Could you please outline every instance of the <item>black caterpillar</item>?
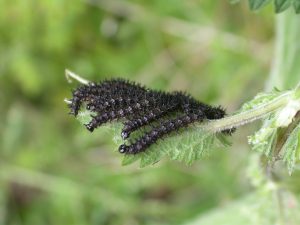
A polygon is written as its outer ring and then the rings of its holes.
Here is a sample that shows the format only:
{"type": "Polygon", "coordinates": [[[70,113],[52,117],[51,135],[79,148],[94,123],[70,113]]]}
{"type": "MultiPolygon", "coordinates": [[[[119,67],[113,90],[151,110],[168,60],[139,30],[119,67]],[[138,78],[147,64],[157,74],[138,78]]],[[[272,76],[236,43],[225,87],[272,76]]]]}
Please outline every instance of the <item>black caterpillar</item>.
{"type": "MultiPolygon", "coordinates": [[[[174,92],[168,93],[149,89],[136,83],[121,79],[114,79],[110,80],[106,80],[98,84],[92,83],[88,85],[83,85],[74,90],[70,105],[70,114],[77,116],[79,109],[84,102],[87,109],[97,114],[85,127],[91,132],[96,128],[102,124],[116,120],[124,120],[124,126],[121,135],[124,140],[130,137],[131,133],[137,130],[150,125],[154,122],[161,121],[146,132],[134,142],[128,145],[122,144],[119,148],[119,153],[134,154],[145,151],[151,145],[164,136],[172,132],[198,121],[219,119],[225,117],[225,110],[220,107],[214,107],[200,102],[185,93],[179,92],[174,92]]],[[[234,129],[222,131],[226,134],[234,133],[234,129]]]]}

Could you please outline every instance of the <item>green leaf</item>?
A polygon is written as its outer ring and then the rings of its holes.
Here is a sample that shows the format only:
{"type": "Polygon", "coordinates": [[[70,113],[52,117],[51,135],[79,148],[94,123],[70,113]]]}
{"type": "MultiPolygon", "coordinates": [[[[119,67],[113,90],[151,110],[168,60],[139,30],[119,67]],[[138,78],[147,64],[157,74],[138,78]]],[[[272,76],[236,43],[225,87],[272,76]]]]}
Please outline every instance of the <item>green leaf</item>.
{"type": "Polygon", "coordinates": [[[280,95],[284,93],[282,91],[281,93],[278,89],[274,89],[273,91],[266,93],[265,92],[259,93],[251,100],[242,105],[242,111],[244,111],[248,110],[253,109],[260,106],[261,105],[271,101],[280,95]]]}
{"type": "Polygon", "coordinates": [[[289,8],[292,2],[292,0],[275,0],[274,5],[275,3],[275,12],[278,13],[282,12],[288,8],[289,8]]]}
{"type": "Polygon", "coordinates": [[[85,110],[80,111],[77,116],[78,121],[82,124],[84,125],[90,122],[92,118],[93,114],[94,115],[96,114],[90,111],[85,109],[85,110]]]}
{"type": "Polygon", "coordinates": [[[134,155],[125,155],[122,161],[122,165],[124,166],[129,165],[140,159],[141,158],[134,155]]]}
{"type": "Polygon", "coordinates": [[[135,155],[135,157],[139,158],[139,157],[141,158],[140,163],[140,167],[142,168],[147,166],[152,165],[158,162],[162,159],[165,154],[166,153],[162,150],[161,150],[159,146],[156,146],[157,149],[156,149],[150,151],[148,150],[140,154],[135,155]]]}
{"type": "MultiPolygon", "coordinates": [[[[179,161],[184,162],[188,165],[190,165],[195,161],[208,156],[212,148],[214,143],[219,143],[220,146],[225,146],[230,143],[226,140],[223,134],[215,134],[207,132],[200,128],[195,126],[192,126],[187,129],[183,129],[176,133],[171,134],[162,139],[157,141],[157,143],[151,146],[144,152],[134,155],[127,155],[125,154],[121,165],[128,165],[140,160],[140,167],[142,168],[156,163],[165,157],[169,157],[171,160],[175,160],[179,161]]],[[[124,143],[120,135],[122,123],[114,123],[114,124],[109,126],[109,127],[115,135],[114,136],[114,141],[117,145],[116,147],[124,143]]],[[[137,132],[132,138],[138,137],[142,132],[137,132]]]]}
{"type": "Polygon", "coordinates": [[[249,5],[251,10],[258,10],[269,3],[270,3],[271,0],[249,0],[249,5]]]}
{"type": "Polygon", "coordinates": [[[208,155],[215,141],[215,135],[202,130],[202,129],[194,127],[188,128],[190,129],[180,131],[179,133],[175,133],[164,138],[165,139],[159,141],[144,152],[136,155],[133,157],[138,157],[140,160],[140,167],[143,167],[157,163],[159,161],[167,155],[170,159],[184,162],[188,165],[190,165],[195,161],[204,157],[208,155]]]}
{"type": "Polygon", "coordinates": [[[286,164],[290,174],[293,172],[296,162],[300,160],[300,124],[297,125],[297,126],[292,132],[289,136],[287,140],[283,146],[281,150],[281,151],[283,155],[283,160],[286,164]]]}
{"type": "Polygon", "coordinates": [[[300,0],[294,0],[293,2],[293,6],[295,11],[297,14],[300,13],[300,0]]]}
{"type": "MultiPolygon", "coordinates": [[[[280,13],[284,11],[290,7],[292,4],[294,8],[294,9],[297,14],[300,13],[300,1],[298,0],[249,0],[249,6],[251,10],[256,11],[262,8],[267,5],[273,1],[274,1],[275,12],[278,13],[280,13]]],[[[241,0],[228,0],[233,4],[238,2],[241,0]]]]}
{"type": "Polygon", "coordinates": [[[271,161],[276,157],[277,158],[278,154],[282,155],[283,160],[286,164],[290,174],[291,174],[296,163],[300,158],[300,148],[299,144],[300,130],[299,118],[297,117],[297,113],[300,109],[299,101],[298,88],[288,92],[279,92],[276,90],[270,93],[260,93],[252,100],[243,105],[242,110],[251,110],[271,101],[276,97],[280,98],[280,95],[289,96],[285,105],[273,112],[265,119],[262,127],[253,135],[248,137],[248,142],[252,145],[252,149],[262,154],[266,155],[268,160],[271,161]],[[289,132],[285,141],[284,137],[286,132],[289,132]]]}
{"type": "Polygon", "coordinates": [[[261,129],[257,131],[254,135],[248,137],[248,143],[252,145],[252,149],[267,156],[268,157],[270,157],[270,161],[276,143],[278,127],[274,127],[275,121],[276,119],[274,114],[271,114],[269,118],[265,120],[261,129]]]}

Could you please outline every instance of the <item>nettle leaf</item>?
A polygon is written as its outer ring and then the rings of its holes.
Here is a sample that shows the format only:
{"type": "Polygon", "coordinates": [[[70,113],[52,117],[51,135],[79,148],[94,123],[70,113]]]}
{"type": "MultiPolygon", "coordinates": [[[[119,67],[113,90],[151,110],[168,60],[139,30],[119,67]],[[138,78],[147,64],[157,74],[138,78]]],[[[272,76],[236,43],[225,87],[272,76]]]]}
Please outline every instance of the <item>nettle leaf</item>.
{"type": "MultiPolygon", "coordinates": [[[[216,135],[203,130],[195,126],[191,126],[190,128],[183,130],[179,131],[179,133],[175,133],[167,136],[155,144],[151,146],[144,152],[134,155],[124,155],[122,165],[128,165],[136,161],[140,160],[140,167],[145,167],[156,163],[165,157],[167,157],[173,160],[184,162],[188,165],[191,165],[194,161],[208,156],[210,152],[213,147],[213,144],[217,142],[221,145],[226,146],[226,142],[224,137],[221,138],[216,135]]],[[[120,129],[113,128],[116,134],[114,140],[117,145],[123,144],[123,141],[120,136],[120,129]]]]}
{"type": "Polygon", "coordinates": [[[294,9],[296,13],[300,13],[300,0],[294,0],[293,5],[294,9]]]}
{"type": "MultiPolygon", "coordinates": [[[[204,130],[199,126],[193,125],[188,128],[180,130],[179,132],[167,136],[155,144],[151,146],[144,152],[134,155],[125,155],[122,161],[122,165],[128,165],[140,160],[140,167],[145,167],[156,163],[165,157],[167,157],[173,160],[184,162],[188,165],[190,165],[197,160],[208,156],[215,143],[217,143],[217,146],[226,146],[230,145],[229,141],[226,139],[225,135],[221,134],[217,134],[211,133],[206,130],[204,130]]],[[[122,123],[114,123],[103,127],[103,129],[110,129],[115,134],[113,139],[116,144],[116,149],[118,149],[118,146],[124,143],[124,142],[120,135],[122,127],[122,123]]],[[[85,109],[78,114],[77,118],[81,124],[87,124],[91,120],[93,113],[85,109]]],[[[136,135],[138,136],[138,132],[136,135]]]]}
{"type": "MultiPolygon", "coordinates": [[[[273,2],[275,8],[275,12],[278,13],[280,13],[284,11],[290,7],[292,4],[296,13],[300,13],[300,1],[298,0],[248,0],[250,9],[254,11],[260,10],[262,8],[272,2],[273,2]]],[[[231,4],[232,3],[236,3],[240,1],[241,0],[229,0],[231,4]]]]}
{"type": "Polygon", "coordinates": [[[290,174],[293,172],[296,162],[300,160],[300,124],[297,125],[297,126],[292,132],[289,136],[287,140],[283,146],[281,150],[283,155],[283,161],[286,163],[290,174]]]}
{"type": "Polygon", "coordinates": [[[258,93],[253,99],[243,104],[242,108],[242,111],[244,111],[256,108],[260,106],[273,100],[283,93],[284,92],[280,92],[278,89],[274,89],[273,91],[267,93],[261,92],[263,93],[258,93]]]}
{"type": "Polygon", "coordinates": [[[251,10],[258,10],[264,6],[271,2],[271,0],[249,0],[249,5],[251,10]]]}
{"type": "Polygon", "coordinates": [[[292,2],[292,0],[275,0],[275,12],[278,13],[282,12],[288,8],[289,8],[292,2]]]}
{"type": "Polygon", "coordinates": [[[277,134],[278,128],[274,126],[276,119],[274,114],[271,114],[268,119],[265,120],[261,129],[257,131],[254,135],[248,137],[248,143],[252,145],[253,150],[254,150],[261,153],[266,155],[267,157],[271,157],[275,146],[276,144],[277,134]]]}
{"type": "Polygon", "coordinates": [[[271,113],[264,119],[263,126],[253,135],[248,137],[248,141],[252,146],[253,150],[265,155],[266,155],[268,160],[271,161],[281,156],[286,164],[291,175],[296,162],[300,159],[300,148],[299,144],[300,130],[299,120],[296,113],[300,111],[300,103],[299,99],[298,88],[294,90],[285,92],[280,92],[276,90],[270,93],[260,93],[252,100],[244,104],[241,110],[251,110],[261,106],[277,98],[281,98],[283,95],[286,99],[286,103],[282,107],[271,113]]]}
{"type": "Polygon", "coordinates": [[[79,112],[77,116],[78,121],[82,124],[84,125],[88,123],[92,120],[92,116],[97,114],[90,112],[92,111],[87,110],[83,110],[79,112]]]}

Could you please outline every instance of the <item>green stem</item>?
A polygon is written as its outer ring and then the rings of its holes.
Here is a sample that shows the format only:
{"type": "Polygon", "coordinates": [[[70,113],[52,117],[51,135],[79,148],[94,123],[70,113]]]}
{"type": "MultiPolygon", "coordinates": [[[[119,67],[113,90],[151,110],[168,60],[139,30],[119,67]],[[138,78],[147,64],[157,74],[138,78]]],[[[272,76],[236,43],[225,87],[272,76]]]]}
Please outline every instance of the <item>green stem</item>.
{"type": "Polygon", "coordinates": [[[274,51],[275,56],[273,59],[270,73],[269,78],[266,83],[265,89],[266,91],[270,91],[275,87],[276,87],[280,89],[284,88],[282,87],[284,82],[283,77],[281,73],[283,69],[283,65],[282,64],[284,56],[285,41],[286,37],[284,26],[285,22],[285,17],[281,15],[277,15],[276,17],[275,15],[275,29],[276,34],[275,37],[275,47],[274,45],[275,53],[274,51]]]}
{"type": "Polygon", "coordinates": [[[276,87],[282,90],[292,88],[300,79],[300,69],[299,65],[300,57],[300,28],[300,15],[295,14],[291,9],[279,14],[275,16],[276,28],[275,51],[270,74],[269,78],[266,84],[266,91],[269,91],[276,87]]]}
{"type": "Polygon", "coordinates": [[[85,85],[92,83],[90,81],[83,78],[67,69],[65,71],[66,80],[67,79],[69,83],[71,83],[73,78],[75,80],[82,84],[86,84],[85,85]]]}
{"type": "Polygon", "coordinates": [[[237,114],[217,120],[212,120],[205,124],[203,128],[213,133],[218,132],[236,127],[238,127],[254,121],[260,119],[265,116],[272,112],[277,110],[285,106],[290,98],[293,92],[292,91],[288,91],[269,102],[261,105],[259,107],[245,111],[242,112],[237,114]]]}

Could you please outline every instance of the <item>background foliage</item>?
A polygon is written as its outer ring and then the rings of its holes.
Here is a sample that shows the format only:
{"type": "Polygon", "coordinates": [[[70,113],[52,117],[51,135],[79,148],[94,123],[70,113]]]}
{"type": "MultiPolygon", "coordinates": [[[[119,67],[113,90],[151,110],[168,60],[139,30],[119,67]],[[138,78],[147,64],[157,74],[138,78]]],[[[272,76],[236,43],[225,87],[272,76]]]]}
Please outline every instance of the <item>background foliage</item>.
{"type": "Polygon", "coordinates": [[[297,199],[299,192],[299,172],[295,172],[292,177],[286,176],[288,171],[279,169],[278,176],[284,180],[285,187],[292,192],[282,191],[283,204],[279,204],[272,191],[281,189],[279,185],[267,181],[247,143],[247,136],[255,131],[253,125],[241,129],[233,138],[233,147],[218,149],[208,158],[200,161],[189,167],[175,162],[162,161],[158,164],[142,169],[136,164],[122,168],[120,161],[121,157],[112,139],[113,134],[106,129],[99,129],[91,135],[81,125],[68,115],[63,99],[69,96],[71,87],[65,80],[64,69],[68,68],[90,80],[97,80],[118,76],[135,80],[154,88],[168,90],[187,90],[200,100],[213,104],[226,106],[228,112],[232,112],[257,93],[264,89],[272,58],[274,33],[274,14],[271,7],[264,7],[258,15],[249,11],[246,1],[231,6],[227,1],[194,0],[190,1],[169,0],[139,1],[80,0],[68,1],[1,0],[0,6],[0,111],[2,118],[0,125],[0,224],[153,224],[216,224],[221,221],[237,225],[246,220],[250,224],[274,224],[281,212],[291,223],[297,224],[297,218],[293,212],[298,210],[297,199]]]}

